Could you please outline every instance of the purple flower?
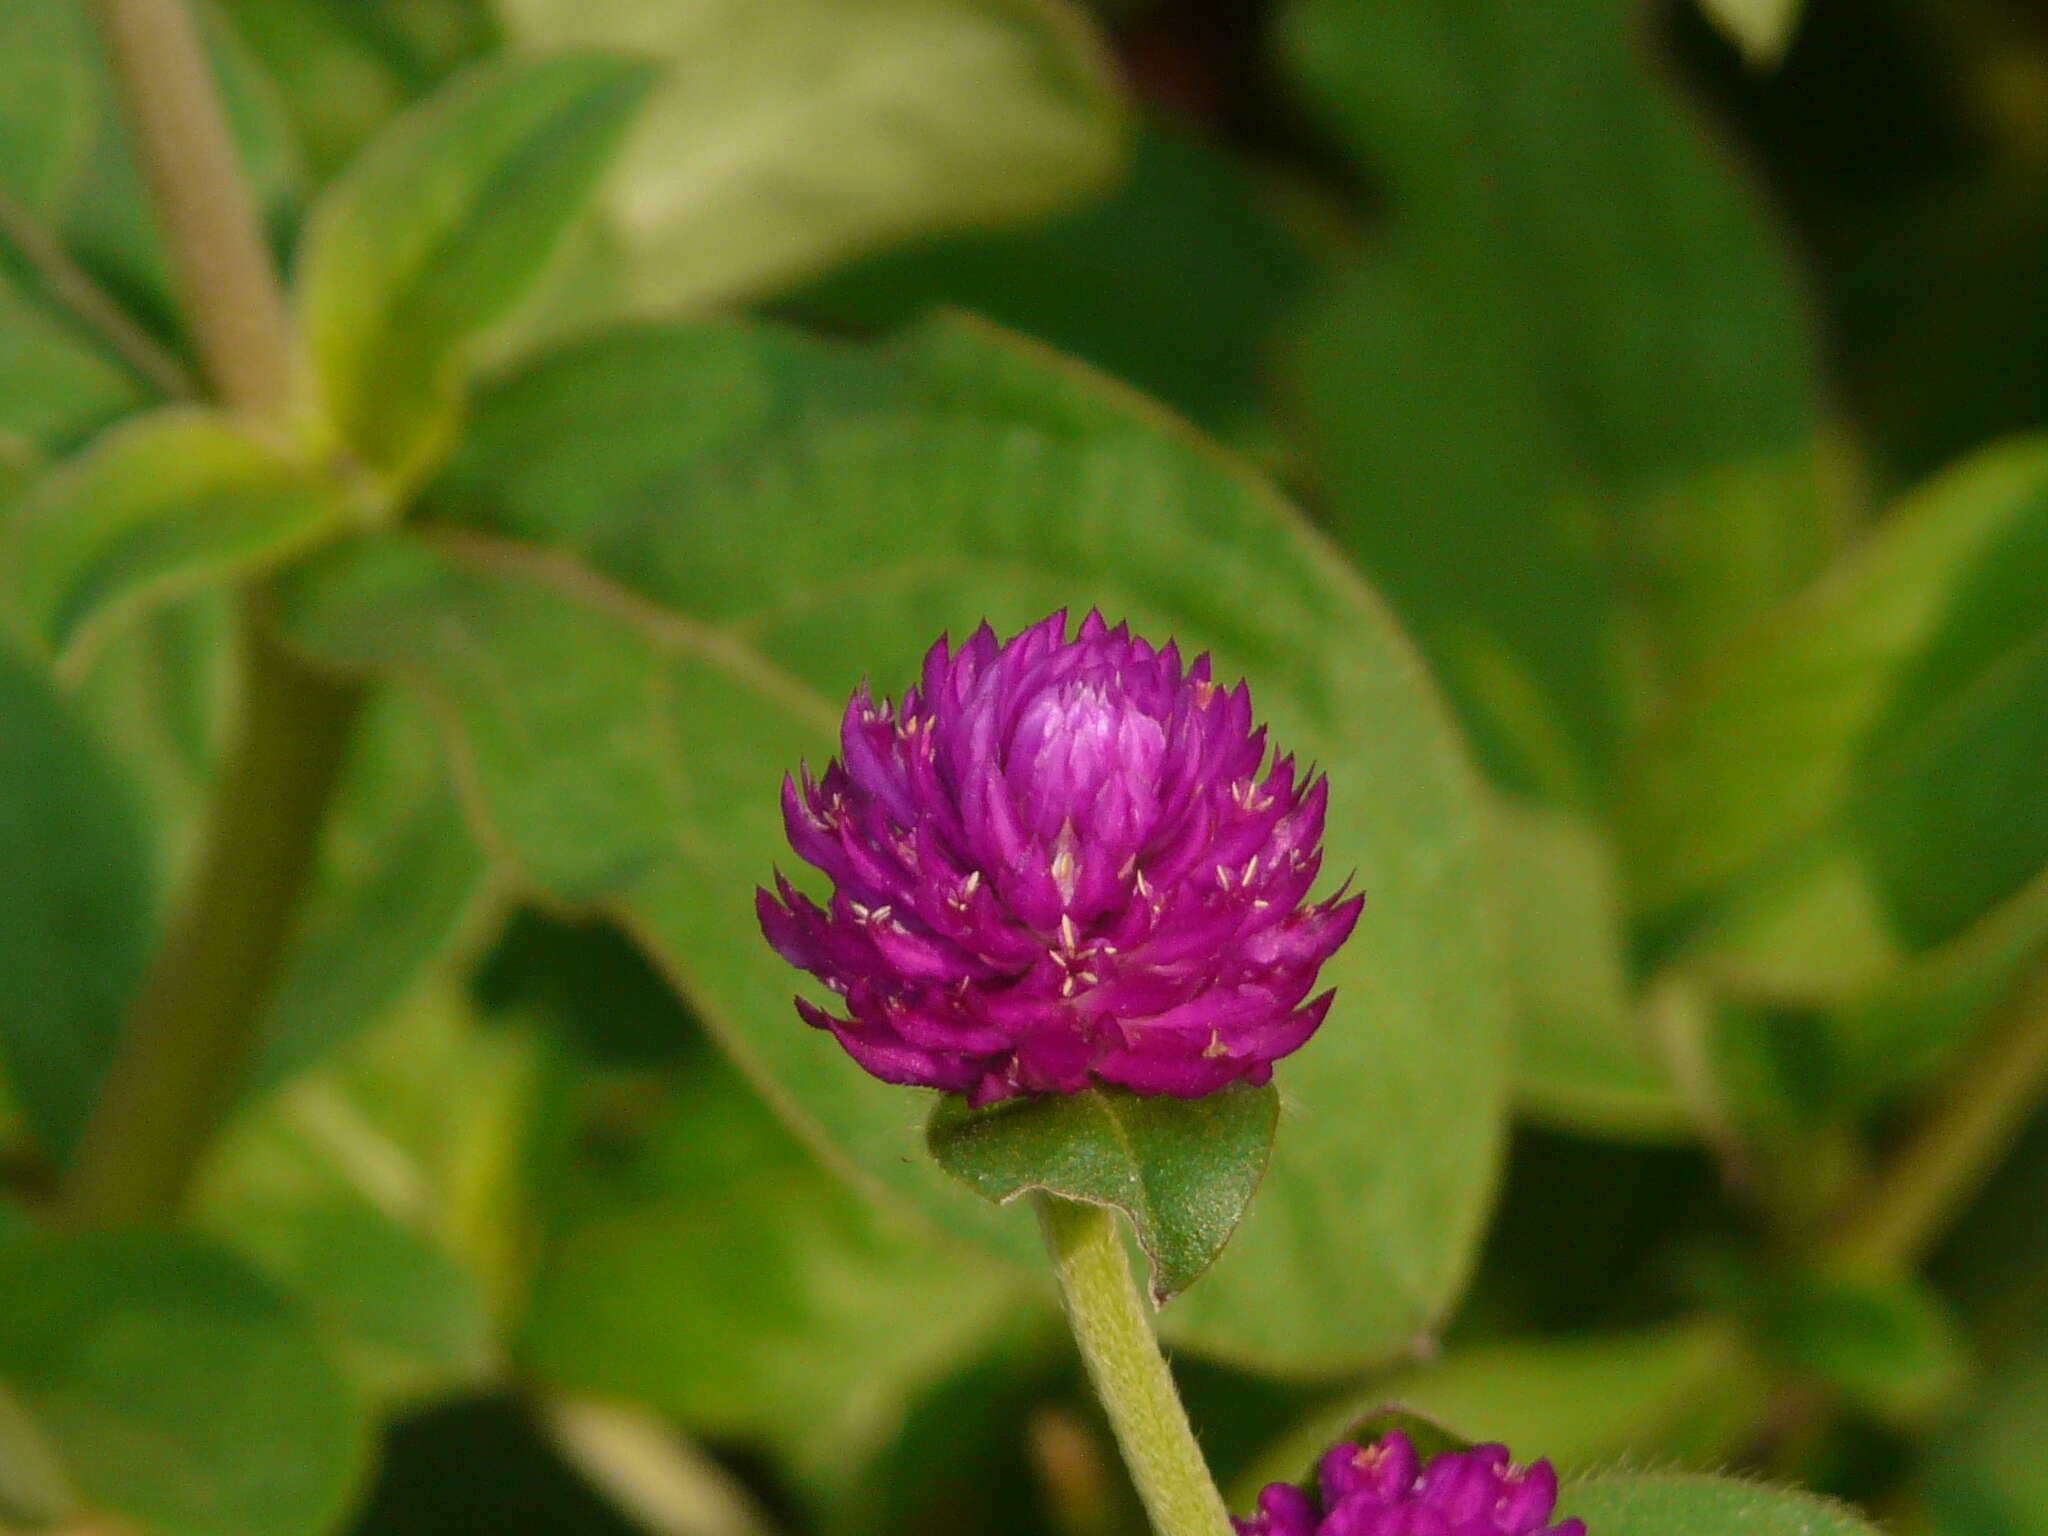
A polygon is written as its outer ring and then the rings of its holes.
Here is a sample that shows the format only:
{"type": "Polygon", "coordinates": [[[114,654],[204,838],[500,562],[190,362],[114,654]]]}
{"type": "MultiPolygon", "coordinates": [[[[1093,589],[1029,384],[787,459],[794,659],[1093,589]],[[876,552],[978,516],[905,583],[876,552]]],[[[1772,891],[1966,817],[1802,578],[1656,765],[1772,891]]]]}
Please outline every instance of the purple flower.
{"type": "Polygon", "coordinates": [[[1547,1460],[1517,1469],[1504,1446],[1492,1443],[1440,1454],[1423,1466],[1409,1437],[1395,1430],[1372,1444],[1341,1443],[1326,1453],[1319,1468],[1319,1500],[1291,1484],[1273,1483],[1261,1493],[1257,1513],[1234,1522],[1239,1536],[1587,1536],[1583,1522],[1575,1519],[1549,1524],[1558,1492],[1557,1476],[1547,1460]]]}
{"type": "Polygon", "coordinates": [[[1111,1083],[1141,1093],[1197,1097],[1238,1081],[1267,1082],[1273,1062],[1305,1044],[1326,1015],[1332,994],[1309,997],[1319,968],[1352,931],[1361,899],[1306,900],[1319,870],[1327,784],[1278,755],[1270,765],[1246,688],[1215,685],[1206,655],[1185,667],[1174,643],[1158,648],[1091,612],[1071,640],[1063,610],[1003,642],[985,624],[956,651],[942,637],[925,658],[922,679],[894,709],[858,688],[843,717],[840,758],[819,778],[785,779],[783,805],[791,847],[834,882],[830,905],[822,908],[777,874],[777,893],[759,892],[759,922],[776,952],[839,995],[843,1016],[798,999],[797,1009],[879,1079],[965,1093],[976,1103],[1111,1083]]]}

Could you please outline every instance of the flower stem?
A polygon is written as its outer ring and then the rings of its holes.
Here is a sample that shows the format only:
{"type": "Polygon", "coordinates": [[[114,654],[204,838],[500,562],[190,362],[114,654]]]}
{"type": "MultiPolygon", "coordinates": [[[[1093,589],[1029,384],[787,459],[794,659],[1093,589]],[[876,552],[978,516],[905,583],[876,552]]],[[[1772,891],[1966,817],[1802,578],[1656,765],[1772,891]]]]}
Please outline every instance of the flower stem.
{"type": "Polygon", "coordinates": [[[220,103],[197,30],[183,0],[94,0],[94,9],[116,89],[131,127],[182,305],[207,374],[226,404],[255,416],[285,420],[292,400],[293,356],[282,290],[220,103]]]}
{"type": "MultiPolygon", "coordinates": [[[[240,611],[242,694],[236,734],[213,801],[194,877],[134,1007],[61,1199],[64,1215],[82,1224],[108,1224],[167,1216],[181,1202],[241,1088],[267,993],[282,961],[356,715],[358,692],[310,671],[281,649],[262,623],[260,593],[246,593],[240,611]]],[[[112,78],[130,123],[186,314],[208,377],[223,403],[251,417],[283,425],[291,419],[294,360],[282,291],[192,17],[181,0],[93,0],[112,78]]]]}
{"type": "Polygon", "coordinates": [[[2016,985],[1989,1032],[1941,1093],[1938,1108],[1879,1177],[1835,1234],[1830,1254],[1848,1263],[1887,1268],[1916,1265],[2002,1158],[2048,1090],[2048,957],[2042,958],[2016,985]]]}
{"type": "Polygon", "coordinates": [[[355,711],[355,690],[311,676],[263,632],[254,615],[245,611],[243,697],[237,736],[216,791],[211,821],[192,884],[131,1014],[119,1053],[88,1124],[64,1196],[64,1215],[82,1225],[107,1225],[170,1214],[181,1203],[206,1151],[239,1096],[269,987],[292,932],[293,915],[310,874],[320,826],[345,754],[355,711]]]}
{"type": "Polygon", "coordinates": [[[1152,1328],[1147,1304],[1136,1287],[1114,1213],[1101,1207],[1041,1193],[1036,1204],[1070,1325],[1156,1536],[1230,1536],[1229,1516],[1201,1455],[1152,1328]]]}

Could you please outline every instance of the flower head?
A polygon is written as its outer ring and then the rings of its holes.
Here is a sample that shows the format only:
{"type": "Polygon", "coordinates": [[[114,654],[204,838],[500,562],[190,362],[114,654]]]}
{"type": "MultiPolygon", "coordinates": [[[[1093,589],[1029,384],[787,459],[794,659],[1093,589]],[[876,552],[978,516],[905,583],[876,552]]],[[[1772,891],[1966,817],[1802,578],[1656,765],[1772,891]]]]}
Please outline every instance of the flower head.
{"type": "Polygon", "coordinates": [[[1550,1524],[1558,1491],[1557,1476],[1547,1460],[1516,1468],[1503,1445],[1487,1444],[1434,1456],[1425,1467],[1408,1437],[1397,1430],[1368,1445],[1346,1442],[1331,1448],[1320,1463],[1318,1498],[1289,1483],[1272,1483],[1261,1493],[1257,1513],[1234,1522],[1239,1536],[1587,1536],[1584,1523],[1576,1519],[1550,1524]]]}
{"type": "Polygon", "coordinates": [[[1212,681],[1206,655],[1185,666],[1175,645],[1155,646],[1091,612],[1072,639],[1061,611],[1003,642],[985,625],[955,650],[942,637],[925,658],[921,681],[894,707],[858,688],[841,724],[842,755],[819,778],[785,779],[783,805],[790,844],[836,887],[823,908],[778,875],[776,892],[759,892],[759,921],[776,951],[838,994],[843,1014],[798,1001],[797,1008],[878,1078],[968,1094],[976,1103],[1110,1083],[1144,1094],[1202,1095],[1238,1081],[1265,1083],[1274,1061],[1305,1044],[1327,1013],[1331,994],[1310,998],[1317,971],[1353,929],[1360,899],[1306,900],[1319,870],[1327,785],[1277,753],[1270,765],[1245,684],[1227,690],[1212,681]]]}

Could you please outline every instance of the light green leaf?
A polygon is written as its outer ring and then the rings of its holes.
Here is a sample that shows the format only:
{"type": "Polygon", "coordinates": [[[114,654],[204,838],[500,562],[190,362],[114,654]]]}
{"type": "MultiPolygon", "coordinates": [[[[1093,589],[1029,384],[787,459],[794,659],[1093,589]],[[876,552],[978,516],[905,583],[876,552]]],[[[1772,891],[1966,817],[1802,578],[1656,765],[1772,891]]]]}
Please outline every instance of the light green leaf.
{"type": "Polygon", "coordinates": [[[1767,1536],[1876,1536],[1876,1529],[1843,1506],[1806,1493],[1721,1478],[1617,1473],[1574,1483],[1566,1488],[1558,1504],[1562,1515],[1579,1517],[1602,1536],[1767,1536]]]}
{"type": "Polygon", "coordinates": [[[723,1061],[699,1055],[651,1123],[621,1146],[616,1132],[573,1161],[555,1197],[517,1348],[523,1370],[556,1389],[649,1405],[707,1433],[764,1437],[810,1457],[845,1463],[892,1435],[914,1396],[1017,1309],[1021,1293],[1006,1274],[929,1239],[864,1202],[830,1176],[723,1061]]]}
{"type": "Polygon", "coordinates": [[[164,1536],[324,1536],[339,1520],[365,1466],[366,1428],[357,1402],[323,1349],[314,1326],[241,1261],[194,1238],[139,1232],[15,1238],[0,1248],[0,1384],[28,1411],[85,1501],[164,1536]]]}
{"type": "Polygon", "coordinates": [[[63,0],[17,0],[0,13],[0,187],[26,209],[45,214],[60,202],[92,139],[102,107],[102,90],[89,11],[63,0]]]}
{"type": "Polygon", "coordinates": [[[1835,542],[1815,452],[1818,395],[1810,331],[1787,258],[1751,197],[1644,56],[1635,8],[1622,0],[1472,6],[1467,0],[1295,0],[1280,35],[1294,73],[1389,200],[1386,233],[1304,318],[1290,356],[1337,531],[1408,622],[1461,706],[1483,759],[1505,786],[1539,799],[1596,808],[1620,748],[1665,689],[1812,572],[1835,542]]]}
{"type": "Polygon", "coordinates": [[[1151,1292],[1161,1307],[1193,1283],[1215,1260],[1239,1225],[1268,1165],[1279,1117],[1279,1097],[1269,1084],[1263,1088],[1235,1087],[1192,1101],[1107,1090],[1019,1099],[974,1109],[954,1095],[940,1100],[927,1127],[927,1145],[939,1165],[985,1199],[1001,1205],[1038,1191],[1123,1212],[1151,1263],[1151,1292]]]}
{"type": "Polygon", "coordinates": [[[285,457],[264,438],[214,412],[176,407],[138,419],[102,436],[87,452],[41,482],[8,528],[5,550],[12,600],[31,636],[59,655],[67,672],[80,673],[93,648],[123,624],[170,598],[265,570],[338,530],[352,515],[346,496],[331,479],[285,457]]]}
{"type": "Polygon", "coordinates": [[[606,189],[605,208],[623,246],[633,306],[662,312],[751,297],[882,244],[929,232],[983,226],[1042,212],[1106,178],[1117,158],[1121,128],[1112,66],[1079,8],[1061,0],[687,0],[497,0],[512,39],[534,49],[587,46],[629,49],[665,61],[664,83],[606,189]]]}
{"type": "Polygon", "coordinates": [[[2048,791],[2037,767],[2048,747],[2048,612],[2038,598],[2048,574],[2048,443],[2026,441],[1986,451],[1910,497],[1865,545],[1755,631],[1648,742],[1634,772],[1626,816],[1633,880],[1650,908],[1694,917],[1692,948],[1721,974],[1764,994],[1825,1002],[1845,1000],[1884,976],[1903,955],[1953,939],[2048,866],[2048,791]]]}
{"type": "Polygon", "coordinates": [[[1367,589],[1261,485],[1148,409],[1083,373],[969,325],[945,324],[871,357],[738,326],[623,334],[546,363],[485,401],[471,445],[429,497],[421,533],[363,542],[293,582],[289,619],[301,643],[340,664],[386,670],[431,693],[449,722],[484,839],[553,896],[610,909],[641,939],[758,1086],[840,1168],[951,1230],[1037,1267],[1031,1233],[952,1185],[915,1139],[916,1100],[868,1078],[788,1010],[794,978],[758,938],[753,889],[786,854],[775,790],[782,769],[829,756],[839,701],[858,678],[907,679],[938,630],[963,635],[984,617],[1010,631],[1060,605],[1096,605],[1246,676],[1276,739],[1331,773],[1327,859],[1371,894],[1357,934],[1324,974],[1340,995],[1333,1018],[1278,1078],[1294,1114],[1259,1199],[1215,1270],[1165,1317],[1187,1344],[1278,1368],[1322,1373],[1383,1358],[1439,1319],[1463,1280],[1490,1196],[1502,1125],[1506,1045],[1483,887],[1475,789],[1423,672],[1367,589]]]}
{"type": "Polygon", "coordinates": [[[1725,1453],[1730,1432],[1740,1436],[1763,1403],[1768,1385],[1747,1361],[1733,1327],[1705,1318],[1662,1327],[1568,1338],[1534,1338],[1472,1344],[1452,1349],[1442,1360],[1396,1373],[1318,1407],[1302,1423],[1256,1457],[1237,1481],[1233,1507],[1247,1508],[1266,1482],[1293,1479],[1376,1403],[1397,1403],[1479,1440],[1499,1441],[1548,1458],[1566,1475],[1621,1460],[1717,1462],[1725,1453]]]}
{"type": "Polygon", "coordinates": [[[1570,1128],[1623,1136],[1660,1138],[1686,1134],[1692,1122],[1657,1055],[1632,993],[1624,909],[1612,851],[1598,827],[1576,813],[1495,796],[1492,807],[1493,855],[1509,976],[1517,1007],[1517,1088],[1521,1106],[1535,1117],[1570,1128]]]}
{"type": "Polygon", "coordinates": [[[155,888],[145,829],[127,783],[95,742],[88,727],[39,667],[0,647],[0,866],[8,872],[0,902],[0,1059],[28,1123],[49,1153],[62,1160],[76,1143],[153,941],[155,888]]]}
{"type": "Polygon", "coordinates": [[[1798,26],[1803,0],[1700,0],[1702,10],[1743,52],[1752,64],[1762,66],[1776,63],[1790,45],[1798,26]]]}
{"type": "Polygon", "coordinates": [[[478,66],[391,126],[323,197],[311,214],[297,280],[299,311],[320,399],[343,440],[371,466],[401,482],[416,476],[451,439],[467,350],[528,292],[594,188],[653,80],[649,67],[618,56],[569,54],[478,66]]]}

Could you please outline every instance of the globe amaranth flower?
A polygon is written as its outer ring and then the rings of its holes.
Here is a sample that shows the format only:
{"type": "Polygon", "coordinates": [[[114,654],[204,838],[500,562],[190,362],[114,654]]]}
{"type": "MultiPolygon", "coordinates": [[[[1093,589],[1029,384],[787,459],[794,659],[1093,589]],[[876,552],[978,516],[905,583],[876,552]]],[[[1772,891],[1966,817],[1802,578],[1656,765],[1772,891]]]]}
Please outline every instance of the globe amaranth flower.
{"type": "Polygon", "coordinates": [[[1317,971],[1355,926],[1360,899],[1306,900],[1319,870],[1327,784],[1278,754],[1270,764],[1246,685],[1216,685],[1206,655],[1185,666],[1174,643],[1158,647],[1091,612],[1071,639],[1064,610],[1002,642],[986,624],[955,650],[942,638],[926,656],[921,679],[894,708],[858,688],[844,714],[841,751],[820,778],[785,779],[783,805],[790,844],[835,885],[823,908],[782,878],[757,901],[762,929],[776,951],[838,995],[843,1013],[797,1001],[805,1020],[833,1033],[860,1065],[883,1080],[965,1093],[976,1103],[1111,1084],[1142,1093],[1197,1097],[1238,1081],[1267,1082],[1273,1062],[1306,1043],[1327,1013],[1331,994],[1310,998],[1317,971]]]}
{"type": "Polygon", "coordinates": [[[1260,1496],[1258,1512],[1234,1523],[1239,1536],[1587,1536],[1583,1521],[1572,1519],[1550,1524],[1558,1492],[1558,1479],[1547,1460],[1517,1468],[1503,1445],[1489,1444],[1437,1455],[1424,1466],[1410,1438],[1396,1430],[1368,1445],[1341,1443],[1326,1453],[1319,1467],[1316,1496],[1286,1482],[1269,1485],[1260,1496]]]}

